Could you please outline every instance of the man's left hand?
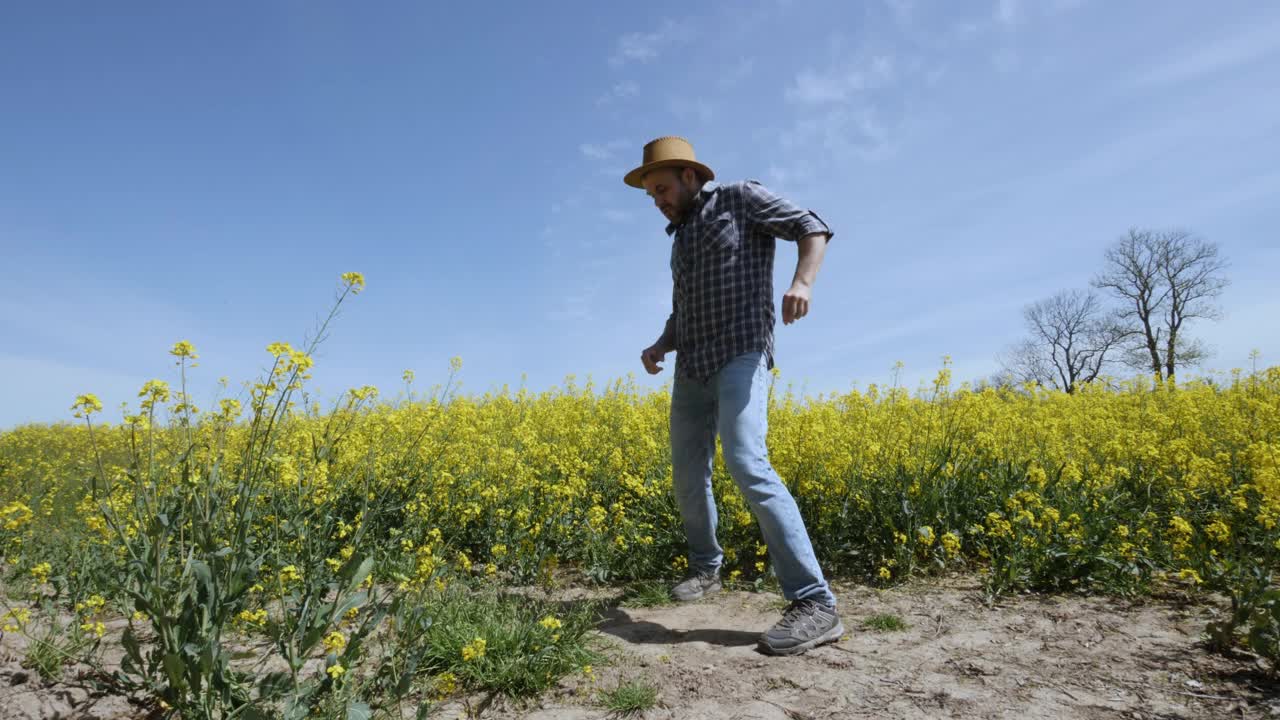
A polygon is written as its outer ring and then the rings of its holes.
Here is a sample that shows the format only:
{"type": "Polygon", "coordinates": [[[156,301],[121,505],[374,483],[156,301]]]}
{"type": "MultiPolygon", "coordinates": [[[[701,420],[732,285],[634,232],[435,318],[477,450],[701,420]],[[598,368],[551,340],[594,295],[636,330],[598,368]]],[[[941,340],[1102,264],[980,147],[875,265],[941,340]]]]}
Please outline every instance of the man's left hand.
{"type": "Polygon", "coordinates": [[[808,314],[810,305],[811,290],[808,286],[798,283],[792,285],[790,289],[784,294],[782,302],[782,317],[784,324],[790,324],[808,314]]]}

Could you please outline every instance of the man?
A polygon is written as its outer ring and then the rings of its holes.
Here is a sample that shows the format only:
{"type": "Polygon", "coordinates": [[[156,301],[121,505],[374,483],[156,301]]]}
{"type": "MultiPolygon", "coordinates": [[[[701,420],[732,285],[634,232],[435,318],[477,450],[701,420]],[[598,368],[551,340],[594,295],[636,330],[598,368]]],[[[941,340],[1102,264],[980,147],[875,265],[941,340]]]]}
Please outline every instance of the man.
{"type": "Polygon", "coordinates": [[[799,261],[792,285],[782,299],[782,320],[787,325],[809,314],[812,287],[832,231],[814,213],[799,209],[753,181],[718,185],[710,168],[696,160],[692,146],[681,137],[662,137],[644,146],[642,164],[624,177],[625,184],[645,190],[669,222],[665,230],[673,239],[670,264],[673,280],[673,307],[661,337],[640,354],[648,373],[659,373],[667,352],[677,352],[670,421],[674,488],[689,546],[689,577],[672,589],[676,600],[693,601],[719,591],[723,554],[716,538],[717,515],[711,484],[716,435],[720,436],[727,468],[750,505],[771,554],[775,573],[790,604],[777,624],[760,637],[761,650],[775,654],[796,654],[837,639],[844,633],[834,597],[820,569],[797,504],[769,462],[766,444],[768,372],[773,369],[773,330],[775,322],[772,277],[776,237],[798,243],[799,261]]]}

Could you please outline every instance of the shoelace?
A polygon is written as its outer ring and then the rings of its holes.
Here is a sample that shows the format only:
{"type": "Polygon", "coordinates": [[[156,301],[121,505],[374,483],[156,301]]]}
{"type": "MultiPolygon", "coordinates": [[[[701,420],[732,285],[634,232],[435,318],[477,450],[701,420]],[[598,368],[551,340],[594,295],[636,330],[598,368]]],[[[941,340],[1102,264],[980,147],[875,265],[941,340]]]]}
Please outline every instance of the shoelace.
{"type": "Polygon", "coordinates": [[[785,611],[782,618],[779,622],[779,626],[784,627],[791,627],[795,622],[808,616],[807,608],[819,605],[816,601],[809,599],[799,599],[792,602],[785,611]]]}

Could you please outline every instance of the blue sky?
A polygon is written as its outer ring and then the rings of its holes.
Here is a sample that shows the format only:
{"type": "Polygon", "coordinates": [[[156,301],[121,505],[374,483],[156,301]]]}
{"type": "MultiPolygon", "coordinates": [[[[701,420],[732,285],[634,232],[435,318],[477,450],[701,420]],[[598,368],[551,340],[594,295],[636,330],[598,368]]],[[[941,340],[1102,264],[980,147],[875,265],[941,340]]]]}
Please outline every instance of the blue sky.
{"type": "MultiPolygon", "coordinates": [[[[570,374],[604,383],[633,373],[641,386],[658,387],[672,375],[646,376],[637,357],[662,329],[671,298],[665,221],[641,193],[620,182],[649,138],[685,135],[722,179],[756,178],[820,214],[836,230],[806,319],[777,329],[779,367],[798,392],[814,394],[888,382],[899,359],[909,387],[934,374],[949,354],[957,381],[985,377],[997,369],[996,354],[1023,335],[1021,307],[1063,288],[1086,287],[1108,245],[1132,226],[1189,229],[1219,244],[1230,265],[1223,320],[1191,328],[1217,351],[1206,369],[1242,368],[1255,347],[1268,365],[1280,357],[1280,297],[1270,279],[1280,267],[1280,5],[1250,2],[1105,2],[1081,0],[975,2],[754,0],[740,3],[560,3],[522,4],[308,2],[254,3],[24,3],[0,11],[0,386],[0,425],[68,419],[75,395],[95,391],[108,406],[108,417],[150,377],[175,379],[168,347],[189,339],[202,355],[191,384],[198,401],[212,395],[219,377],[248,381],[264,366],[270,341],[299,342],[328,306],[340,272],[363,271],[369,288],[349,305],[318,354],[313,387],[323,396],[368,383],[394,395],[403,369],[415,369],[420,387],[445,380],[451,356],[463,357],[463,391],[480,393],[503,385],[554,388],[570,374]]],[[[795,245],[779,242],[775,286],[780,298],[795,268],[795,245]]]]}

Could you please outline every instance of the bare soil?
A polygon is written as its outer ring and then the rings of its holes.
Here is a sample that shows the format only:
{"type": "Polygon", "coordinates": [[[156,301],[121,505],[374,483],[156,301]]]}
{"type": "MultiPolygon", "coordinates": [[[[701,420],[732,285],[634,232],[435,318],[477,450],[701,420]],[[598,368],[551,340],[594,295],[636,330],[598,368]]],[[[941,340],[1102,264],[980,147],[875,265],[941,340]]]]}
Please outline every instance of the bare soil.
{"type": "MultiPolygon", "coordinates": [[[[657,688],[658,704],[632,717],[654,720],[672,718],[719,720],[824,720],[828,718],[1049,718],[1204,719],[1280,717],[1280,685],[1258,659],[1243,652],[1230,657],[1208,652],[1200,637],[1205,624],[1226,611],[1220,600],[1173,595],[1129,601],[1101,597],[1025,595],[986,605],[975,577],[919,581],[885,591],[856,586],[837,589],[846,635],[838,642],[795,657],[769,657],[756,650],[757,637],[779,617],[782,605],[777,595],[728,591],[693,604],[638,608],[611,602],[598,627],[609,663],[596,668],[594,681],[577,675],[533,702],[477,696],[453,700],[434,707],[430,718],[480,717],[497,719],[578,720],[614,717],[600,702],[601,694],[625,682],[640,682],[657,688]],[[875,615],[893,615],[906,623],[906,629],[891,631],[868,629],[862,623],[875,615]]],[[[138,712],[125,698],[96,695],[75,679],[50,686],[19,666],[20,643],[13,637],[0,639],[0,718],[136,718],[138,712]]],[[[582,590],[559,593],[557,599],[567,603],[599,593],[582,590]]]]}

